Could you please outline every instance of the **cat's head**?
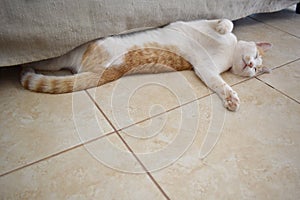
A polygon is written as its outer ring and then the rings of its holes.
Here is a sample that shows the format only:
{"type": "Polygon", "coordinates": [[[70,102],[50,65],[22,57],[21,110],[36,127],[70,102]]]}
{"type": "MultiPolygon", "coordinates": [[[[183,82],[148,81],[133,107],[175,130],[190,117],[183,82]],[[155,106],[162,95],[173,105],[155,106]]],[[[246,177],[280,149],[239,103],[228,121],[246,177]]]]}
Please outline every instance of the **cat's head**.
{"type": "Polygon", "coordinates": [[[264,72],[268,72],[268,69],[262,65],[262,56],[265,51],[269,50],[272,46],[272,44],[265,42],[260,42],[256,43],[254,42],[238,41],[233,58],[233,65],[231,71],[235,74],[242,76],[246,76],[251,77],[262,71],[264,72]]]}

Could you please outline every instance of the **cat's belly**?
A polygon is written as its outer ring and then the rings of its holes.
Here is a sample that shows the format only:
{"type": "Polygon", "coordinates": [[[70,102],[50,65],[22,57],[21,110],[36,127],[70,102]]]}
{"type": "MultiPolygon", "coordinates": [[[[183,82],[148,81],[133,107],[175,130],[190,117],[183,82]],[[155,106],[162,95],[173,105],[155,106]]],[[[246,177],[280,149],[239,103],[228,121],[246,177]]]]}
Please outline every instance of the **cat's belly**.
{"type": "Polygon", "coordinates": [[[135,46],[130,49],[121,57],[111,62],[109,66],[106,66],[106,68],[102,74],[100,82],[103,84],[117,79],[123,76],[134,74],[142,74],[170,72],[174,71],[191,70],[192,66],[185,58],[181,56],[178,50],[175,46],[169,45],[160,45],[156,43],[148,43],[141,47],[135,46]]]}
{"type": "Polygon", "coordinates": [[[192,69],[192,65],[182,56],[177,46],[171,45],[162,45],[155,42],[150,43],[146,43],[142,46],[135,46],[128,50],[128,52],[122,56],[122,60],[120,64],[116,66],[113,66],[121,69],[127,73],[156,73],[170,71],[178,71],[192,69]]]}

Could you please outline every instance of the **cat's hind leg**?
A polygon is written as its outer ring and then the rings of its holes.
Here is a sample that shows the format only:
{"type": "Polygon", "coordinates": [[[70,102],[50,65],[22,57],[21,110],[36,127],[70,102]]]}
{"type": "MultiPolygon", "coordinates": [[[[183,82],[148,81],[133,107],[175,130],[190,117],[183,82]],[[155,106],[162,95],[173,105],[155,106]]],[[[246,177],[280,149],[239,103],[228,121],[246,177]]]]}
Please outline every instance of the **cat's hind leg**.
{"type": "Polygon", "coordinates": [[[80,65],[80,61],[81,63],[82,56],[86,48],[86,44],[85,44],[65,54],[58,57],[48,59],[29,63],[21,65],[23,69],[30,68],[41,71],[59,71],[63,69],[67,69],[71,71],[72,73],[76,73],[78,72],[78,68],[80,65]]]}
{"type": "Polygon", "coordinates": [[[50,59],[45,60],[29,63],[21,65],[23,66],[21,67],[27,71],[29,67],[30,68],[37,70],[44,71],[58,71],[64,68],[66,68],[65,64],[67,63],[62,60],[63,59],[57,58],[52,58],[50,59]]]}
{"type": "Polygon", "coordinates": [[[222,20],[218,20],[216,27],[216,31],[220,33],[221,34],[226,34],[232,32],[233,28],[233,24],[230,20],[226,19],[220,19],[222,20]]]}

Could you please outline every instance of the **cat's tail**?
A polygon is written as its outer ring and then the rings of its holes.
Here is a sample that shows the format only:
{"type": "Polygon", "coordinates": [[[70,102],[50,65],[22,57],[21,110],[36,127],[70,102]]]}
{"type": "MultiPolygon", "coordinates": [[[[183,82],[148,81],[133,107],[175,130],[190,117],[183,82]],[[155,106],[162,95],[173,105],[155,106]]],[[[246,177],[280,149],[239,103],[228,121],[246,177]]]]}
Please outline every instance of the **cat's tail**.
{"type": "Polygon", "coordinates": [[[46,93],[56,94],[73,92],[74,91],[78,91],[98,86],[99,80],[99,75],[95,73],[91,72],[84,72],[67,76],[54,76],[44,75],[36,73],[33,69],[29,68],[24,68],[21,74],[21,83],[23,87],[29,90],[37,92],[46,93]]]}

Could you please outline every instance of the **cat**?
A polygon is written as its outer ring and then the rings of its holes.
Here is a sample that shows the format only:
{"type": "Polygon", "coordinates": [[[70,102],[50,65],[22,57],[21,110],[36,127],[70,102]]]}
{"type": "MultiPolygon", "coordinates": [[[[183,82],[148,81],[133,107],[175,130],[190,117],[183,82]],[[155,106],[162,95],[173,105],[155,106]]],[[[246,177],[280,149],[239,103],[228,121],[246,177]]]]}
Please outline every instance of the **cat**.
{"type": "Polygon", "coordinates": [[[260,71],[268,71],[267,68],[262,67],[262,54],[266,51],[271,48],[272,44],[265,42],[254,42],[238,41],[236,37],[232,32],[233,28],[233,23],[227,19],[221,19],[219,20],[199,20],[187,22],[178,21],[160,28],[128,34],[122,35],[111,36],[93,41],[76,48],[65,55],[55,58],[25,65],[21,73],[21,83],[23,87],[32,91],[57,94],[82,90],[102,85],[108,82],[118,79],[124,75],[142,73],[156,73],[185,70],[194,70],[195,74],[211,89],[218,94],[226,108],[231,111],[238,110],[240,102],[238,95],[222,78],[220,74],[225,71],[229,70],[236,75],[252,77],[260,71]],[[52,76],[36,73],[35,70],[43,70],[54,71],[63,69],[66,68],[73,72],[73,75],[65,76],[52,76]]]}

